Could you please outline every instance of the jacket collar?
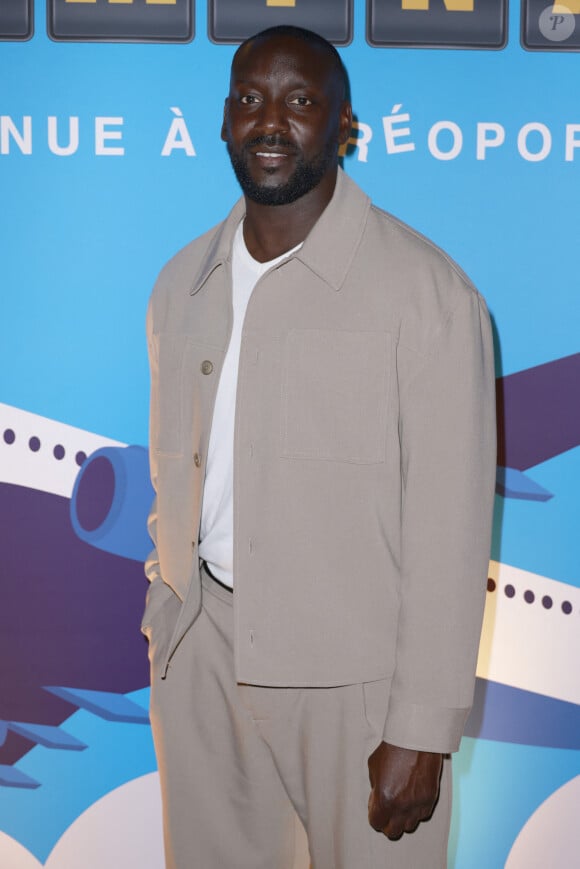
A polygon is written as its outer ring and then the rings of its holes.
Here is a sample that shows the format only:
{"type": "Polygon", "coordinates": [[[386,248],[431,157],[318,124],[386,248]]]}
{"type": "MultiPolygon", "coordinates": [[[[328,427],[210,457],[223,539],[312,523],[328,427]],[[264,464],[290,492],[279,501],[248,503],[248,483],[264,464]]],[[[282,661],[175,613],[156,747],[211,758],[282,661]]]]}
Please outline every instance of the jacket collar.
{"type": "MultiPolygon", "coordinates": [[[[362,236],[371,204],[369,197],[339,167],[335,189],[331,200],[300,248],[290,258],[297,259],[335,291],[340,290],[362,236]]],[[[245,204],[243,196],[234,206],[226,219],[219,228],[193,279],[191,290],[192,295],[198,291],[217,267],[225,264],[231,257],[233,240],[236,229],[245,214],[245,204]]]]}

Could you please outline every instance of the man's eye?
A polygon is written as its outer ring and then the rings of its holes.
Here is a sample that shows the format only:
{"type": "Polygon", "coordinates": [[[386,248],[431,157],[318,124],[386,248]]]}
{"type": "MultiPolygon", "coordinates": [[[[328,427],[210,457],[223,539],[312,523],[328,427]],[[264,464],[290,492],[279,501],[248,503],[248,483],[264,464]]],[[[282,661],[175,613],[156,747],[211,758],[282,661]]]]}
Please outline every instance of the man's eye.
{"type": "Polygon", "coordinates": [[[312,104],[312,101],[308,98],[304,96],[299,96],[290,100],[290,103],[301,106],[308,106],[312,104]]]}
{"type": "Polygon", "coordinates": [[[239,99],[241,103],[246,105],[253,104],[259,101],[258,97],[254,95],[250,94],[243,96],[239,99]]]}

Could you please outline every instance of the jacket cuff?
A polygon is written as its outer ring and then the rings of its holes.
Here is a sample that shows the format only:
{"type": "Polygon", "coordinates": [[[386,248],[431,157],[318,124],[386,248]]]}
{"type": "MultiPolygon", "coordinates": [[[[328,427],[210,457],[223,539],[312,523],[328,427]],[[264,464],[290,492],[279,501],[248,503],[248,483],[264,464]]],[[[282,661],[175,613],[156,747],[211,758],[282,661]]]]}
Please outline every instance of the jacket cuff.
{"type": "Polygon", "coordinates": [[[391,700],[383,734],[384,741],[397,746],[414,750],[447,753],[456,752],[459,748],[466,720],[470,711],[470,707],[457,709],[418,705],[391,700]]]}

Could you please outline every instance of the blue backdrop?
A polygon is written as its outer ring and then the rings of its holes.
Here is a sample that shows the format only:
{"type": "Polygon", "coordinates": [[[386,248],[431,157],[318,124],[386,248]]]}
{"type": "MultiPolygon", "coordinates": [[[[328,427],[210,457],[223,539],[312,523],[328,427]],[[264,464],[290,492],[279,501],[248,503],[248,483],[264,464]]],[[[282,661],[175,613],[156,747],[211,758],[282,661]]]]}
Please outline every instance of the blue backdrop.
{"type": "MultiPolygon", "coordinates": [[[[147,655],[138,627],[145,586],[140,561],[147,546],[141,530],[150,494],[146,476],[148,385],[144,317],[148,295],[162,263],[187,241],[221,219],[239,193],[219,132],[233,46],[210,41],[205,3],[197,3],[193,42],[137,44],[50,41],[44,14],[66,8],[36,0],[35,32],[30,40],[0,42],[0,274],[2,329],[0,348],[0,489],[3,545],[0,597],[0,865],[19,869],[118,866],[161,867],[155,765],[147,719],[147,655]]],[[[576,817],[580,796],[580,561],[577,544],[578,488],[580,480],[580,296],[578,287],[580,132],[576,38],[580,31],[580,6],[571,0],[566,7],[511,2],[507,46],[501,50],[388,48],[369,44],[364,37],[374,4],[354,3],[351,43],[340,49],[350,74],[356,123],[344,168],[379,204],[430,237],[458,260],[488,300],[495,325],[500,418],[502,422],[493,551],[474,713],[455,766],[455,806],[450,865],[464,869],[576,865],[580,833],[576,817]],[[518,41],[522,18],[535,26],[546,51],[529,51],[518,41]]],[[[475,14],[445,4],[433,2],[426,16],[475,14]]]]}

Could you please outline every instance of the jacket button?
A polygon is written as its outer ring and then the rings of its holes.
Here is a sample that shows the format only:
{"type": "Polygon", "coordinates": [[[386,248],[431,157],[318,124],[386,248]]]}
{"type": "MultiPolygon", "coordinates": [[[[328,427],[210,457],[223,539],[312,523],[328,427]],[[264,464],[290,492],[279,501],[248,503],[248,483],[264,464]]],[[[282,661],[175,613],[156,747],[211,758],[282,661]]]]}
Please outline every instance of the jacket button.
{"type": "Polygon", "coordinates": [[[204,375],[208,375],[212,373],[213,369],[213,363],[209,360],[204,360],[201,364],[201,371],[204,375]]]}
{"type": "Polygon", "coordinates": [[[198,468],[201,466],[201,458],[200,454],[196,452],[193,457],[194,461],[194,465],[198,468]]]}

